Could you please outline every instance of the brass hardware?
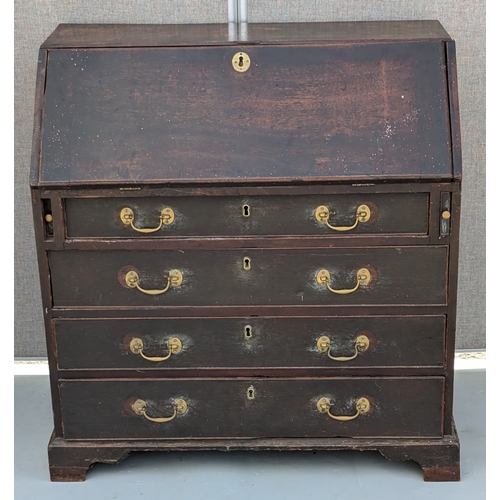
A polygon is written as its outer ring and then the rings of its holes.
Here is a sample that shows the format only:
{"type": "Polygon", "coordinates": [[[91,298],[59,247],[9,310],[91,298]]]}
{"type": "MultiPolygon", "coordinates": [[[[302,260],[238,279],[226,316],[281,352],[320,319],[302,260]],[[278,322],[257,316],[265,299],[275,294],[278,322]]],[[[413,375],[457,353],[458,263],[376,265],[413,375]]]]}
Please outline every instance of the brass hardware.
{"type": "Polygon", "coordinates": [[[252,327],[250,325],[246,325],[244,328],[245,334],[244,334],[247,339],[252,337],[252,327]]]}
{"type": "Polygon", "coordinates": [[[242,213],[243,217],[249,217],[250,215],[250,206],[248,204],[244,204],[243,206],[242,204],[242,213]]]}
{"type": "Polygon", "coordinates": [[[255,399],[255,390],[253,386],[250,386],[247,390],[247,398],[251,400],[255,399]]]}
{"type": "Polygon", "coordinates": [[[354,355],[347,357],[333,357],[330,352],[331,352],[331,342],[328,336],[323,336],[318,339],[317,344],[318,349],[322,352],[327,352],[329,358],[333,360],[342,362],[349,361],[357,357],[361,353],[365,352],[368,348],[370,343],[369,339],[364,335],[360,335],[356,338],[354,347],[355,351],[354,355]]]}
{"type": "Polygon", "coordinates": [[[136,271],[129,271],[125,276],[125,283],[131,288],[136,288],[143,293],[150,295],[158,295],[166,292],[172,285],[174,287],[182,285],[183,277],[182,272],[176,269],[172,269],[169,273],[167,280],[167,284],[165,288],[160,290],[146,290],[139,286],[139,277],[136,271]]]}
{"type": "Polygon", "coordinates": [[[238,52],[233,56],[232,60],[232,64],[234,69],[239,72],[243,72],[247,71],[250,66],[250,61],[251,63],[249,56],[244,52],[238,52]]]}
{"type": "Polygon", "coordinates": [[[341,294],[349,294],[355,292],[361,286],[365,286],[369,284],[371,280],[371,275],[368,269],[362,268],[357,271],[357,283],[355,287],[351,289],[345,289],[337,290],[330,287],[329,283],[331,278],[328,270],[324,269],[317,272],[316,279],[319,284],[328,288],[332,293],[341,294]]]}
{"type": "Polygon", "coordinates": [[[317,408],[320,413],[327,413],[329,417],[335,420],[340,421],[348,421],[356,419],[359,415],[367,413],[370,409],[370,405],[369,400],[363,397],[359,398],[356,402],[356,414],[351,416],[337,416],[330,413],[331,402],[327,397],[323,397],[317,401],[317,408]]]}
{"type": "Polygon", "coordinates": [[[182,343],[180,339],[175,337],[170,339],[167,344],[168,350],[168,355],[164,357],[150,357],[145,355],[143,351],[144,345],[142,339],[138,338],[133,338],[130,343],[130,348],[131,352],[135,354],[139,354],[145,359],[149,361],[156,362],[160,362],[169,359],[171,355],[179,353],[182,349],[182,343]]]}
{"type": "Polygon", "coordinates": [[[133,403],[132,407],[135,413],[140,416],[143,416],[147,419],[153,422],[159,423],[163,423],[168,422],[172,420],[179,414],[184,414],[187,410],[187,404],[185,400],[181,399],[176,399],[174,402],[174,411],[173,415],[169,417],[159,418],[150,417],[146,412],[147,408],[146,401],[139,399],[133,403]]]}
{"type": "Polygon", "coordinates": [[[45,221],[49,223],[53,221],[53,218],[51,214],[47,214],[46,216],[45,214],[45,221]]]}
{"type": "Polygon", "coordinates": [[[246,270],[250,270],[251,268],[251,259],[248,257],[244,257],[243,260],[243,269],[246,270]]]}
{"type": "Polygon", "coordinates": [[[132,209],[128,207],[126,207],[121,210],[120,214],[120,218],[122,222],[126,225],[130,225],[135,231],[142,233],[152,233],[160,230],[163,225],[169,225],[173,223],[175,218],[174,212],[171,208],[167,207],[162,210],[160,214],[160,222],[158,226],[154,228],[139,228],[135,227],[133,223],[135,215],[132,209]]]}
{"type": "Polygon", "coordinates": [[[444,211],[443,211],[441,215],[443,219],[447,220],[450,219],[451,215],[452,214],[448,211],[446,210],[444,211]]]}
{"type": "Polygon", "coordinates": [[[331,229],[337,231],[348,231],[353,229],[357,226],[359,222],[363,223],[368,221],[371,216],[371,212],[370,208],[366,205],[363,204],[357,207],[356,214],[356,218],[355,223],[351,226],[332,226],[329,222],[330,212],[327,206],[320,206],[316,208],[315,214],[316,220],[324,224],[331,229]]]}

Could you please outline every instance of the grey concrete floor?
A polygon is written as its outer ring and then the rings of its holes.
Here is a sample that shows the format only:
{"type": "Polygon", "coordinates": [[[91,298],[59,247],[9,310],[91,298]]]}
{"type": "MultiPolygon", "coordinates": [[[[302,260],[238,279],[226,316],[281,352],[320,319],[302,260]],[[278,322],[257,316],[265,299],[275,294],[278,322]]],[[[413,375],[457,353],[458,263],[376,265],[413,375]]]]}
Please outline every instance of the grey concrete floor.
{"type": "Polygon", "coordinates": [[[46,447],[52,430],[52,418],[48,376],[15,376],[15,434],[14,491],[16,500],[38,499],[71,500],[185,499],[292,500],[296,499],[341,500],[383,500],[398,499],[481,500],[486,498],[485,370],[457,371],[455,391],[455,419],[461,444],[461,461],[462,481],[446,483],[427,483],[423,481],[420,467],[414,462],[389,462],[376,452],[187,452],[150,452],[134,453],[122,462],[114,465],[97,464],[88,473],[84,483],[51,483],[49,476],[46,447]]]}

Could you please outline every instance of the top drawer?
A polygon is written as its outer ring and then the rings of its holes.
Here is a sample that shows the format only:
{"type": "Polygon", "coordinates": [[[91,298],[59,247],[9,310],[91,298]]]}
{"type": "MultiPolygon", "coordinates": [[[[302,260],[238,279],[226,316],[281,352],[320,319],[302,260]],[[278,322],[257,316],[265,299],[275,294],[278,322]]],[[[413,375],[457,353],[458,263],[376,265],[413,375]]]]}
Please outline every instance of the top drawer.
{"type": "Polygon", "coordinates": [[[116,198],[70,198],[66,200],[67,236],[79,238],[101,237],[106,238],[156,237],[275,235],[334,235],[357,234],[362,235],[391,233],[396,234],[428,234],[428,193],[364,194],[237,196],[191,196],[116,198]]]}

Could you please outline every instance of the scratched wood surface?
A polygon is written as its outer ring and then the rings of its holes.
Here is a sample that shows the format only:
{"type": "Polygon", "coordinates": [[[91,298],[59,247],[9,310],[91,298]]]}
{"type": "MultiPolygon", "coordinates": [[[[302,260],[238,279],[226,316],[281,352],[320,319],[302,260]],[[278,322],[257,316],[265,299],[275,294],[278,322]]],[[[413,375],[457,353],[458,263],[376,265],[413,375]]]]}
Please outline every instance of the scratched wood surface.
{"type": "MultiPolygon", "coordinates": [[[[352,317],[292,318],[183,318],[145,319],[55,320],[59,368],[67,370],[121,368],[148,370],[189,368],[304,367],[342,368],[353,367],[443,367],[445,316],[369,317],[352,317]],[[174,337],[182,341],[182,350],[161,362],[151,362],[132,352],[130,346],[132,339],[139,338],[143,343],[145,356],[165,357],[169,354],[168,341],[174,337]],[[330,355],[334,357],[349,357],[356,354],[355,343],[359,335],[365,336],[371,341],[367,349],[352,360],[344,362],[330,359],[317,345],[318,338],[328,336],[331,348],[330,355]]],[[[90,370],[87,376],[93,376],[90,370]]]]}
{"type": "Polygon", "coordinates": [[[446,246],[426,247],[284,250],[163,251],[95,251],[50,252],[53,301],[54,307],[89,307],[124,306],[131,307],[278,305],[290,305],[304,307],[314,305],[446,305],[447,263],[448,254],[446,246]],[[139,286],[145,290],[165,290],[169,273],[172,269],[179,269],[183,275],[182,285],[168,288],[165,293],[150,295],[125,284],[125,275],[134,270],[139,278],[139,286]],[[357,271],[364,268],[372,271],[370,283],[349,294],[335,294],[316,281],[317,272],[325,268],[330,274],[330,288],[337,290],[353,290],[357,284],[357,271]],[[246,258],[250,263],[250,270],[244,268],[246,258]]]}
{"type": "Polygon", "coordinates": [[[60,384],[65,439],[173,438],[178,437],[355,437],[360,436],[442,437],[442,402],[444,377],[373,378],[336,378],[275,380],[269,379],[194,379],[172,380],[168,379],[103,381],[63,380],[60,384]],[[371,411],[351,421],[339,422],[318,411],[316,405],[321,396],[329,398],[332,403],[331,411],[333,415],[353,416],[356,412],[356,400],[364,396],[370,401],[371,411]],[[156,419],[173,415],[173,402],[179,398],[184,399],[189,407],[185,413],[166,423],[151,422],[133,412],[132,405],[138,398],[146,402],[148,415],[156,419]],[[249,387],[255,391],[253,400],[247,397],[249,387]]]}
{"type": "Polygon", "coordinates": [[[453,356],[455,332],[460,198],[460,137],[454,43],[437,21],[250,25],[246,36],[228,26],[60,25],[40,50],[33,142],[31,182],[49,357],[55,428],[48,452],[52,480],[84,480],[87,468],[96,461],[116,462],[133,449],[377,449],[389,459],[418,461],[427,480],[459,480],[459,444],[453,424],[453,356]],[[373,210],[373,219],[342,235],[315,221],[314,210],[319,203],[330,207],[332,225],[352,225],[356,206],[366,202],[373,210]],[[153,226],[164,203],[175,210],[175,223],[145,236],[120,223],[119,212],[125,205],[133,207],[137,227],[153,226]],[[317,411],[315,403],[321,395],[332,398],[332,414],[354,415],[356,397],[369,397],[373,411],[350,422],[338,422],[317,411]],[[133,267],[146,290],[164,288],[169,269],[181,269],[184,283],[155,297],[125,286],[124,274],[133,267]],[[329,269],[333,289],[352,289],[359,267],[368,267],[374,276],[371,285],[345,295],[334,294],[314,281],[318,269],[329,269]],[[370,338],[369,350],[339,367],[316,347],[319,336],[331,338],[332,356],[352,355],[355,338],[362,333],[370,338]],[[164,425],[148,421],[131,410],[132,399],[143,398],[152,417],[171,416],[175,397],[185,397],[189,411],[164,425]],[[143,339],[145,355],[161,356],[170,337],[182,339],[183,351],[156,365],[129,351],[132,336],[143,339]],[[239,49],[248,53],[252,64],[246,73],[235,72],[229,61],[239,49]],[[440,213],[451,210],[445,234],[440,213]],[[249,204],[250,217],[243,217],[243,204],[249,204]],[[251,260],[250,270],[242,268],[245,257],[251,260]],[[256,399],[246,397],[252,384],[256,399]]]}
{"type": "Polygon", "coordinates": [[[239,32],[236,26],[225,24],[187,24],[175,25],[155,24],[151,25],[137,24],[60,24],[41,46],[48,49],[74,47],[97,47],[178,46],[223,45],[240,42],[266,44],[289,44],[294,42],[309,43],[316,43],[365,41],[369,42],[388,40],[406,41],[411,40],[450,40],[450,36],[437,20],[414,20],[408,21],[327,22],[301,23],[251,23],[246,26],[245,34],[239,32]]]}
{"type": "Polygon", "coordinates": [[[65,199],[67,230],[67,236],[80,238],[103,237],[138,238],[188,236],[196,236],[295,235],[328,235],[340,237],[344,234],[379,234],[383,233],[428,234],[428,193],[400,194],[352,195],[273,196],[203,197],[100,198],[65,199]],[[356,222],[357,210],[362,204],[370,208],[370,219],[345,233],[335,231],[316,219],[315,212],[319,206],[327,206],[330,212],[329,224],[335,227],[352,227],[356,222]],[[120,218],[120,211],[126,207],[134,211],[134,226],[140,229],[158,227],[161,211],[166,207],[171,208],[176,216],[171,224],[163,224],[159,230],[152,233],[142,233],[127,225],[120,218]]]}
{"type": "Polygon", "coordinates": [[[169,182],[186,183],[197,181],[215,182],[324,180],[345,179],[452,178],[444,47],[440,41],[423,41],[418,43],[394,43],[311,46],[243,46],[253,62],[245,74],[234,70],[231,63],[235,47],[175,48],[111,48],[107,50],[49,50],[41,141],[40,184],[169,182]]]}

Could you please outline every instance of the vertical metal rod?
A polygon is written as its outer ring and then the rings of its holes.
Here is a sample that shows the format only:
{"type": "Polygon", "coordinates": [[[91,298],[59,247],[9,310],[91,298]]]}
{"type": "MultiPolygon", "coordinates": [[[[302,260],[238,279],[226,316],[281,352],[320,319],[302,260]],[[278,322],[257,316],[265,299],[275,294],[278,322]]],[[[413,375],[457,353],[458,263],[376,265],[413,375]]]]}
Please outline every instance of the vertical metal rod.
{"type": "Polygon", "coordinates": [[[238,21],[238,17],[237,13],[238,11],[238,0],[228,0],[228,23],[237,23],[238,21]]]}
{"type": "Polygon", "coordinates": [[[239,5],[238,6],[238,17],[239,15],[238,23],[247,23],[248,21],[248,11],[247,0],[238,0],[239,5]]]}
{"type": "Polygon", "coordinates": [[[248,11],[247,0],[228,0],[228,23],[248,23],[248,11]]]}

